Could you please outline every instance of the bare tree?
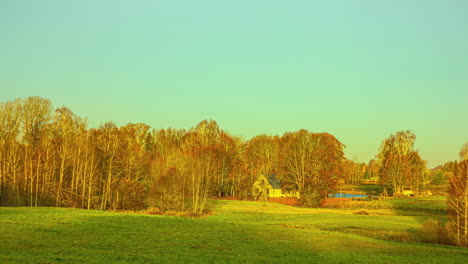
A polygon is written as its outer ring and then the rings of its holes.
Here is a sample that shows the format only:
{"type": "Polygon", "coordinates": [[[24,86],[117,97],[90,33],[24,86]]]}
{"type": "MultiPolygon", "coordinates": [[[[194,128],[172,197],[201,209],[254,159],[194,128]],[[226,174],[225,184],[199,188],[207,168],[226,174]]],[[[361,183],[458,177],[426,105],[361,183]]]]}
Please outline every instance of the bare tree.
{"type": "MultiPolygon", "coordinates": [[[[75,115],[66,107],[61,107],[63,108],[58,108],[55,112],[53,124],[54,135],[54,139],[56,146],[57,152],[59,159],[59,168],[58,181],[56,193],[56,206],[61,205],[63,196],[63,188],[66,166],[70,164],[72,159],[73,153],[73,147],[78,134],[78,127],[75,115]]],[[[75,180],[71,178],[69,180],[72,186],[75,180]]]]}
{"type": "Polygon", "coordinates": [[[449,196],[447,201],[449,209],[449,221],[448,228],[457,245],[468,247],[468,158],[464,155],[465,145],[460,153],[460,162],[456,166],[453,177],[451,177],[450,182],[449,196]]]}
{"type": "Polygon", "coordinates": [[[22,112],[22,103],[20,99],[0,104],[0,204],[7,205],[14,201],[10,201],[9,196],[15,196],[14,200],[18,201],[20,199],[20,195],[18,185],[18,176],[20,156],[20,144],[17,140],[21,131],[21,126],[20,119],[22,112]]]}
{"type": "MultiPolygon", "coordinates": [[[[246,164],[247,174],[248,177],[246,177],[244,186],[249,193],[254,183],[259,177],[261,175],[265,175],[268,179],[269,174],[277,171],[279,150],[279,140],[267,135],[260,135],[254,137],[248,141],[245,147],[244,155],[246,164]]],[[[253,196],[248,198],[254,198],[253,196]]]]}
{"type": "Polygon", "coordinates": [[[208,121],[204,120],[186,134],[183,141],[182,149],[188,159],[190,166],[190,173],[191,189],[192,198],[191,203],[192,212],[196,214],[203,213],[206,203],[212,179],[219,169],[220,165],[219,165],[217,157],[219,146],[221,131],[215,121],[208,121]]]}
{"type": "Polygon", "coordinates": [[[23,104],[22,118],[24,147],[23,172],[24,177],[23,188],[24,194],[28,193],[28,204],[33,207],[33,201],[34,181],[38,179],[38,173],[41,165],[40,160],[41,158],[39,149],[40,143],[47,125],[51,119],[52,104],[49,100],[39,97],[27,97],[23,104]]]}
{"type": "Polygon", "coordinates": [[[102,154],[102,161],[101,165],[102,179],[101,206],[100,205],[101,210],[105,210],[112,201],[112,191],[111,187],[113,175],[115,169],[116,161],[116,157],[120,142],[119,132],[117,128],[114,123],[109,122],[99,127],[98,144],[98,148],[102,154]]]}

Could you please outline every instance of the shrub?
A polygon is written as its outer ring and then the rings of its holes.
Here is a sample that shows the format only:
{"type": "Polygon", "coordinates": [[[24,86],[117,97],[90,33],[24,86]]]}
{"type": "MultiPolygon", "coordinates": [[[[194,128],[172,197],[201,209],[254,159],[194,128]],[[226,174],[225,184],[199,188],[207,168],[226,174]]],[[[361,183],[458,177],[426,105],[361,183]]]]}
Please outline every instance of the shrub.
{"type": "Polygon", "coordinates": [[[394,208],[390,205],[382,203],[378,201],[373,201],[353,200],[349,198],[326,198],[321,205],[322,208],[329,208],[352,209],[364,209],[368,210],[375,209],[391,209],[394,208]]]}
{"type": "Polygon", "coordinates": [[[396,232],[390,231],[386,231],[388,232],[382,232],[378,234],[376,238],[384,240],[394,241],[401,242],[412,242],[413,240],[410,234],[408,233],[396,232]]]}
{"type": "Polygon", "coordinates": [[[448,222],[445,227],[447,233],[446,234],[446,238],[448,242],[447,244],[453,245],[464,246],[459,243],[458,244],[457,233],[457,227],[455,223],[453,222],[448,222]]]}
{"type": "Polygon", "coordinates": [[[313,191],[306,193],[301,194],[300,204],[301,206],[310,207],[319,207],[321,204],[323,200],[323,198],[318,191],[314,190],[313,191]]]}
{"type": "Polygon", "coordinates": [[[369,215],[369,212],[368,212],[364,210],[359,210],[361,211],[357,211],[352,214],[363,215],[369,215]]]}
{"type": "Polygon", "coordinates": [[[150,207],[146,210],[142,212],[145,213],[153,215],[158,215],[162,214],[161,210],[158,208],[154,207],[150,207]]]}
{"type": "Polygon", "coordinates": [[[422,224],[420,230],[420,238],[421,242],[427,243],[442,244],[452,244],[450,239],[448,235],[447,229],[444,225],[441,220],[439,220],[430,219],[423,223],[422,224]]]}
{"type": "Polygon", "coordinates": [[[414,240],[411,234],[407,232],[397,232],[393,231],[377,230],[369,230],[363,229],[361,230],[356,230],[356,232],[352,232],[363,236],[364,236],[377,239],[390,241],[403,242],[413,242],[414,240]]]}

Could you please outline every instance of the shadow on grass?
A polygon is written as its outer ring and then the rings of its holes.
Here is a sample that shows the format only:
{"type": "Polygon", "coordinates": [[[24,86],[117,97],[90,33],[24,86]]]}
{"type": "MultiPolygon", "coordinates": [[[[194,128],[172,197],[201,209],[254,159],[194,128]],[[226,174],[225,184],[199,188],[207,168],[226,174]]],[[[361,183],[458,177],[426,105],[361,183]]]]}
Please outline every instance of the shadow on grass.
{"type": "MultiPolygon", "coordinates": [[[[288,209],[282,205],[231,201],[220,201],[211,205],[217,210],[226,210],[219,216],[194,219],[181,217],[110,213],[72,209],[63,209],[45,208],[34,210],[27,208],[13,208],[21,213],[5,211],[0,220],[0,241],[9,241],[0,245],[0,263],[23,263],[27,262],[44,263],[56,262],[77,263],[125,263],[129,262],[146,263],[217,263],[221,262],[244,263],[367,263],[371,262],[388,263],[425,263],[429,260],[433,262],[456,263],[468,256],[468,251],[450,248],[427,247],[413,244],[402,244],[379,241],[351,233],[336,232],[314,228],[311,222],[318,221],[325,226],[334,221],[338,224],[337,214],[319,214],[312,210],[302,210],[292,208],[289,214],[275,214],[273,210],[288,209]],[[277,223],[287,221],[293,224],[282,225],[277,223]],[[245,218],[241,218],[246,212],[250,213],[245,218]],[[231,208],[237,211],[231,213],[231,208]],[[264,208],[266,213],[260,212],[264,208]]],[[[354,223],[347,225],[351,231],[364,232],[379,216],[355,215],[340,215],[355,218],[354,223]],[[370,220],[364,217],[375,217],[370,220]]],[[[399,217],[393,216],[397,222],[399,217]]]]}
{"type": "Polygon", "coordinates": [[[299,259],[306,262],[323,260],[318,253],[307,250],[287,240],[271,240],[268,232],[264,232],[256,226],[241,226],[230,223],[178,217],[107,213],[97,215],[89,211],[69,209],[75,217],[52,220],[58,222],[46,224],[42,221],[36,221],[34,214],[28,216],[27,209],[21,208],[22,214],[5,213],[9,221],[3,221],[0,230],[0,240],[10,242],[0,246],[0,262],[5,263],[4,259],[11,263],[37,262],[67,262],[104,263],[127,262],[172,263],[214,263],[218,262],[253,263],[269,263],[294,262],[299,259]],[[22,223],[30,228],[15,228],[14,225],[21,219],[28,219],[22,223]]]}

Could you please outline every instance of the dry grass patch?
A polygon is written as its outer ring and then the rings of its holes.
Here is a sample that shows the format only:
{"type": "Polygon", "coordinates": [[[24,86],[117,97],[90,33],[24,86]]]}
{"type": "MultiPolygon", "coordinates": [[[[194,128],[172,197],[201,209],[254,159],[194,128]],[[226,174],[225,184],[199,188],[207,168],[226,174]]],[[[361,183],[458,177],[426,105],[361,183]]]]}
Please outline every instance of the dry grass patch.
{"type": "Polygon", "coordinates": [[[324,208],[347,209],[392,209],[394,208],[390,205],[376,201],[355,200],[350,198],[327,198],[322,202],[321,207],[324,208]]]}

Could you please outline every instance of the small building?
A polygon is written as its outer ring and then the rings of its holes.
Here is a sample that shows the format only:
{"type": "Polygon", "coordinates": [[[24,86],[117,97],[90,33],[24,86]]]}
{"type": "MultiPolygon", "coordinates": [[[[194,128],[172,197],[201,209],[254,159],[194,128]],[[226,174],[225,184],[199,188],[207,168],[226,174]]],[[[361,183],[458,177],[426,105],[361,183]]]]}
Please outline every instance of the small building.
{"type": "Polygon", "coordinates": [[[255,200],[259,199],[266,200],[270,198],[294,197],[299,198],[299,193],[294,190],[288,190],[284,188],[279,180],[277,179],[275,173],[268,175],[268,178],[264,175],[260,175],[260,176],[254,183],[252,187],[252,193],[255,200]]]}
{"type": "Polygon", "coordinates": [[[409,189],[403,189],[401,193],[402,195],[409,196],[414,196],[414,194],[413,190],[409,189]]]}

